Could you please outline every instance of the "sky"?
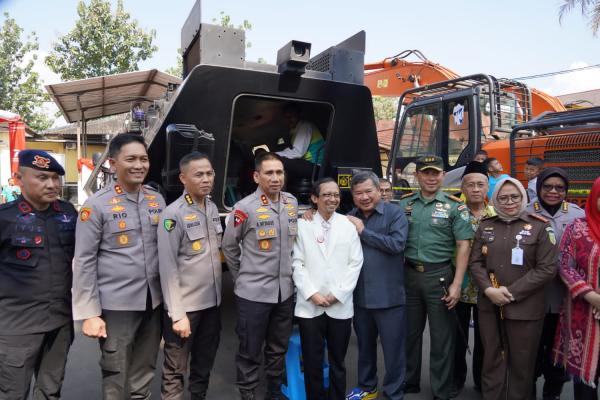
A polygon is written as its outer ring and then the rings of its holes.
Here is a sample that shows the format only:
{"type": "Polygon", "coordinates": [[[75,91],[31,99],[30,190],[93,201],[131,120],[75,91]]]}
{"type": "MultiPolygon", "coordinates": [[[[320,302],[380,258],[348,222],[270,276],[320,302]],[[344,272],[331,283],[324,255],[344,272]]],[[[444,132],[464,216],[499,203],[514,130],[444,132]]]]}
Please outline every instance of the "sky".
{"type": "MultiPolygon", "coordinates": [[[[251,46],[246,52],[246,60],[256,60],[261,57],[271,64],[275,62],[278,49],[293,39],[312,43],[312,54],[316,54],[361,30],[366,30],[366,62],[374,62],[408,49],[418,49],[429,59],[463,75],[483,72],[502,78],[513,78],[600,64],[600,36],[594,37],[579,9],[574,10],[559,23],[558,10],[564,0],[410,0],[342,0],[307,0],[294,2],[277,0],[203,0],[202,5],[202,21],[210,23],[223,10],[236,25],[247,19],[254,27],[245,35],[251,46]]],[[[156,29],[155,43],[159,48],[152,58],[140,64],[140,69],[156,68],[164,70],[175,64],[181,28],[196,0],[124,0],[125,8],[143,29],[156,29]]],[[[43,59],[58,36],[66,33],[75,25],[77,0],[0,0],[0,11],[9,13],[27,33],[36,31],[40,45],[39,58],[43,59]]],[[[589,70],[527,81],[529,85],[555,95],[570,93],[600,88],[600,67],[589,70]]],[[[46,84],[60,82],[59,78],[40,62],[36,68],[46,84]]]]}

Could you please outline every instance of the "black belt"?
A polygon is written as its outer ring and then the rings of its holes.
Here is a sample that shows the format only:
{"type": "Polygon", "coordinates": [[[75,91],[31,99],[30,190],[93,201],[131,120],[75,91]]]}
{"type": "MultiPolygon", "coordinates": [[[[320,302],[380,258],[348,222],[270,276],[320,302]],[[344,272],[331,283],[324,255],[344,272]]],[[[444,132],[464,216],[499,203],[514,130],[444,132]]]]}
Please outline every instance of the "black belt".
{"type": "Polygon", "coordinates": [[[443,267],[447,266],[450,264],[450,260],[443,263],[432,263],[414,262],[410,260],[406,259],[405,261],[407,265],[418,272],[426,272],[439,269],[443,267]]]}

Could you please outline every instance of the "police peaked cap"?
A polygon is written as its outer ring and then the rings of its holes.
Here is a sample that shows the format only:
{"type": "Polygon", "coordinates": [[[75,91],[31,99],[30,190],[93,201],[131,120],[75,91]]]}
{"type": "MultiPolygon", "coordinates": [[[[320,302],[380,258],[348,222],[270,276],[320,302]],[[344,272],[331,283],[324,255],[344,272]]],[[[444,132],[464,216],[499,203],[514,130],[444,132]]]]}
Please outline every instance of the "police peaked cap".
{"type": "Polygon", "coordinates": [[[463,177],[468,174],[475,173],[483,174],[487,177],[488,176],[487,169],[485,163],[476,161],[472,161],[467,164],[462,176],[463,177]]]}
{"type": "Polygon", "coordinates": [[[65,174],[64,168],[48,153],[42,150],[28,149],[20,151],[18,155],[20,167],[27,167],[42,171],[55,172],[61,176],[65,174]]]}

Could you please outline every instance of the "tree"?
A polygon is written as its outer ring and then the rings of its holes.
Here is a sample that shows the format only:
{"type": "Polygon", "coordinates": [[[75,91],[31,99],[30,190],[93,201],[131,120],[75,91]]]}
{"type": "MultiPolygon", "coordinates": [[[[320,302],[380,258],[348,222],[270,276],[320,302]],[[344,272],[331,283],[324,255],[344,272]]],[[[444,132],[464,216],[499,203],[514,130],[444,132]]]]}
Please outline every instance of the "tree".
{"type": "Polygon", "coordinates": [[[0,109],[6,110],[19,114],[28,125],[35,130],[41,130],[46,129],[52,125],[53,121],[40,110],[42,103],[50,99],[41,86],[40,75],[32,70],[37,57],[35,53],[38,49],[37,37],[34,32],[27,36],[26,40],[22,41],[23,30],[14,19],[10,18],[8,13],[4,13],[4,22],[0,30],[0,109]]]}
{"type": "Polygon", "coordinates": [[[57,42],[53,43],[51,52],[45,61],[48,66],[64,80],[82,79],[92,77],[134,71],[138,70],[138,63],[151,57],[158,48],[152,42],[156,35],[155,30],[145,31],[139,27],[137,20],[131,20],[130,15],[124,9],[123,0],[118,0],[115,13],[111,12],[111,0],[91,0],[88,6],[83,1],[79,1],[77,11],[79,18],[74,27],[69,33],[58,38],[57,42]]]}
{"type": "MultiPolygon", "coordinates": [[[[224,27],[240,29],[246,31],[250,31],[252,28],[252,24],[248,20],[244,20],[242,24],[237,25],[237,28],[231,21],[231,17],[221,10],[218,17],[212,18],[211,20],[213,24],[217,24],[224,27]]],[[[183,70],[182,49],[178,49],[178,54],[176,64],[175,66],[168,68],[165,72],[171,75],[179,77],[183,77],[183,70]]],[[[267,63],[262,57],[258,59],[258,63],[267,63]]],[[[250,48],[252,43],[246,40],[246,48],[250,48]]]]}
{"type": "Polygon", "coordinates": [[[373,104],[375,119],[376,121],[383,120],[395,120],[398,102],[398,97],[393,97],[373,96],[373,104]]]}
{"type": "Polygon", "coordinates": [[[582,15],[589,19],[589,24],[592,30],[593,35],[596,36],[600,28],[600,0],[564,0],[564,3],[560,6],[559,11],[559,21],[562,22],[562,18],[571,11],[579,5],[581,9],[582,15]]]}

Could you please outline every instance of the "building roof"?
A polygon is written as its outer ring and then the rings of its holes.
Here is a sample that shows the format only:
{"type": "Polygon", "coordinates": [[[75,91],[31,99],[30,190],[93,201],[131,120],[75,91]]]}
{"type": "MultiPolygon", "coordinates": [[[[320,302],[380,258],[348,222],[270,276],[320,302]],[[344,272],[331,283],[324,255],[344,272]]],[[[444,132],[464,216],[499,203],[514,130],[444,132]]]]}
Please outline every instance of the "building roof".
{"type": "Polygon", "coordinates": [[[583,107],[600,106],[600,89],[594,89],[596,90],[591,90],[573,93],[557,96],[561,101],[565,105],[573,104],[578,105],[583,107]]]}
{"type": "Polygon", "coordinates": [[[180,78],[152,69],[153,70],[131,72],[72,81],[50,85],[46,85],[46,89],[61,111],[67,122],[71,123],[81,121],[83,112],[83,119],[91,119],[129,112],[133,103],[141,103],[146,107],[154,101],[164,96],[169,84],[181,84],[180,78]]]}
{"type": "Polygon", "coordinates": [[[393,133],[395,122],[394,120],[380,120],[376,121],[376,125],[379,147],[385,150],[390,150],[391,148],[393,137],[393,133]]]}
{"type": "MultiPolygon", "coordinates": [[[[90,136],[102,135],[103,136],[108,134],[112,136],[116,134],[126,132],[125,123],[128,118],[128,113],[123,114],[119,114],[93,120],[87,122],[86,134],[90,136]]],[[[69,136],[77,134],[77,130],[79,127],[79,123],[72,123],[67,125],[50,128],[40,132],[43,135],[50,137],[69,136]]]]}

